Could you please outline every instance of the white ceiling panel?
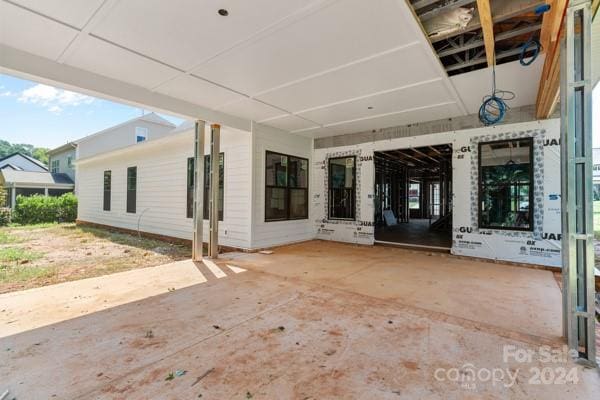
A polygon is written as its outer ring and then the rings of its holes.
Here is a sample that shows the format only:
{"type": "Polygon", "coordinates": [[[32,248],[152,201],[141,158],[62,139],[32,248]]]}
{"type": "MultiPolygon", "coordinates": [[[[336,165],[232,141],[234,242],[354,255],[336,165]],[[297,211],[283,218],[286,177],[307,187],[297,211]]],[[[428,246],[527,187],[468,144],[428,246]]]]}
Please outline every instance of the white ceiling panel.
{"type": "Polygon", "coordinates": [[[296,116],[292,115],[286,115],[286,116],[270,120],[262,121],[260,123],[288,131],[293,131],[311,128],[318,126],[318,124],[296,116]]]}
{"type": "Polygon", "coordinates": [[[239,116],[256,121],[267,119],[279,116],[286,115],[287,113],[281,110],[263,103],[259,101],[248,98],[244,98],[244,99],[227,104],[218,108],[219,110],[230,114],[239,116]]]}
{"type": "Polygon", "coordinates": [[[105,0],[12,0],[13,2],[21,5],[27,8],[65,23],[81,29],[105,0]]]}
{"type": "Polygon", "coordinates": [[[306,0],[185,0],[127,0],[118,2],[109,15],[94,28],[92,33],[182,69],[188,70],[202,61],[226,49],[314,2],[306,0]],[[219,16],[218,10],[222,8],[229,10],[228,17],[219,16]]]}
{"type": "Polygon", "coordinates": [[[60,56],[60,55],[77,34],[77,30],[68,27],[8,3],[0,1],[0,43],[31,53],[54,60],[60,56]]]}
{"type": "Polygon", "coordinates": [[[237,100],[241,100],[246,97],[221,87],[189,75],[182,75],[161,86],[156,91],[173,97],[178,98],[210,108],[216,108],[230,102],[237,100]]]}
{"type": "Polygon", "coordinates": [[[298,112],[312,107],[325,105],[349,99],[355,98],[414,83],[439,78],[439,73],[429,61],[426,50],[418,44],[414,44],[389,53],[333,71],[257,96],[260,99],[272,104],[277,104],[293,112],[298,112]]]}
{"type": "Polygon", "coordinates": [[[421,84],[373,96],[310,111],[298,114],[301,116],[324,125],[376,115],[384,114],[436,104],[455,100],[449,95],[448,91],[441,80],[437,80],[425,84],[421,84]]]}
{"type": "MultiPolygon", "coordinates": [[[[271,34],[234,51],[228,52],[195,69],[193,73],[247,94],[253,95],[299,79],[413,42],[418,39],[414,29],[407,24],[407,17],[413,15],[407,14],[408,6],[397,0],[379,0],[375,1],[355,0],[345,0],[336,2],[271,34]]],[[[404,67],[399,66],[399,74],[404,67]]]]}
{"type": "MultiPolygon", "coordinates": [[[[508,107],[516,107],[535,104],[542,70],[544,62],[545,54],[542,54],[533,64],[527,67],[520,65],[519,61],[502,64],[496,66],[496,85],[497,89],[510,91],[514,92],[516,96],[514,100],[507,101],[508,107]]],[[[492,68],[488,68],[454,76],[450,78],[460,97],[463,101],[469,113],[477,113],[482,102],[483,97],[490,94],[492,89],[492,68]]]]}
{"type": "Polygon", "coordinates": [[[153,61],[134,54],[108,43],[90,36],[87,36],[82,39],[82,43],[73,51],[65,61],[67,64],[88,70],[98,74],[135,84],[147,88],[151,88],[160,83],[178,74],[178,71],[153,61]]]}
{"type": "Polygon", "coordinates": [[[457,104],[444,104],[416,110],[411,110],[398,113],[376,116],[372,118],[353,121],[331,126],[325,126],[335,135],[362,132],[377,129],[410,124],[425,121],[431,121],[446,118],[450,118],[460,114],[460,110],[457,104]]]}

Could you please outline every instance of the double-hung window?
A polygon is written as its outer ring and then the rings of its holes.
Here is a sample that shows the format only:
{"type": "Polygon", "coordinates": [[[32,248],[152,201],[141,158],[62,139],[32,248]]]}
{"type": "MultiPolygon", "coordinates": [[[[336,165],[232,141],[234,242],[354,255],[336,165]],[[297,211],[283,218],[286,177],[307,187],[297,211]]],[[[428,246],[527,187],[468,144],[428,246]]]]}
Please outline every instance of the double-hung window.
{"type": "Polygon", "coordinates": [[[491,229],[522,230],[533,231],[533,142],[532,138],[498,141],[479,144],[479,227],[491,229]]]}
{"type": "Polygon", "coordinates": [[[356,216],[356,156],[331,158],[328,160],[329,184],[328,202],[329,210],[329,218],[333,219],[354,220],[356,216]]]}
{"type": "Polygon", "coordinates": [[[51,163],[51,172],[54,173],[59,173],[60,167],[60,160],[56,159],[58,160],[52,160],[51,163]]]}
{"type": "MultiPolygon", "coordinates": [[[[192,218],[193,214],[194,200],[193,202],[194,190],[194,169],[195,165],[193,156],[187,159],[187,213],[186,211],[187,218],[192,218]]],[[[204,155],[204,177],[203,200],[203,219],[209,219],[209,200],[210,168],[210,155],[204,155]]],[[[219,220],[223,222],[224,196],[224,153],[219,153],[219,199],[218,208],[219,220]]]]}
{"type": "Polygon", "coordinates": [[[269,222],[274,221],[304,219],[308,219],[308,159],[274,152],[266,151],[265,202],[265,221],[269,222]]]}

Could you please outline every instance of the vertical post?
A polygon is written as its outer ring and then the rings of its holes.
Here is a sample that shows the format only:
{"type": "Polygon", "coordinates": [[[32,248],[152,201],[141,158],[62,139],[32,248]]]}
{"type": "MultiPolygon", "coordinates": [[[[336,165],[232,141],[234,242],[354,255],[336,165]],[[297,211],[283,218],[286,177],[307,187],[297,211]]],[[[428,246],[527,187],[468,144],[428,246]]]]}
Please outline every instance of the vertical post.
{"type": "Polygon", "coordinates": [[[16,205],[16,183],[13,183],[11,194],[11,207],[14,212],[16,205]]]}
{"type": "Polygon", "coordinates": [[[203,211],[204,207],[203,202],[204,174],[204,149],[205,127],[205,121],[197,120],[195,124],[194,160],[194,185],[193,230],[193,240],[192,257],[194,261],[201,261],[203,254],[203,211]]]}
{"type": "Polygon", "coordinates": [[[218,258],[218,231],[219,209],[219,175],[220,153],[220,125],[216,124],[211,124],[211,145],[210,150],[209,197],[209,240],[208,253],[210,258],[218,258]]]}
{"type": "Polygon", "coordinates": [[[566,68],[561,90],[565,92],[565,104],[561,109],[566,129],[560,133],[566,153],[561,155],[566,192],[562,193],[562,210],[566,215],[562,229],[564,254],[563,277],[567,283],[565,287],[567,312],[566,319],[568,326],[566,330],[569,348],[578,352],[579,361],[596,365],[595,334],[595,300],[593,230],[592,187],[591,77],[591,0],[571,0],[567,8],[565,44],[566,50],[561,56],[567,58],[563,62],[566,68]]]}

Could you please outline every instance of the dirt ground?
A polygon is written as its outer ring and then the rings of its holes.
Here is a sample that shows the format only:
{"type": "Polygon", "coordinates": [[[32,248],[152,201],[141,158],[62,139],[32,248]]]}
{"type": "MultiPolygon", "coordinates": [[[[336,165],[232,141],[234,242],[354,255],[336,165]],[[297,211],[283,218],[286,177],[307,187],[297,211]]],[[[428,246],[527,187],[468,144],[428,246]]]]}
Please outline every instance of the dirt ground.
{"type": "Polygon", "coordinates": [[[159,265],[191,257],[191,251],[189,247],[122,233],[111,232],[107,230],[70,224],[52,224],[46,225],[0,228],[0,293],[32,288],[68,281],[109,274],[134,269],[159,265]]]}
{"type": "Polygon", "coordinates": [[[228,253],[212,265],[187,261],[0,295],[0,392],[7,390],[18,399],[262,399],[528,399],[596,399],[600,389],[599,371],[574,364],[564,352],[560,326],[560,290],[551,272],[387,248],[372,248],[315,241],[276,249],[272,255],[228,253]],[[541,351],[556,351],[550,360],[541,351]]]}

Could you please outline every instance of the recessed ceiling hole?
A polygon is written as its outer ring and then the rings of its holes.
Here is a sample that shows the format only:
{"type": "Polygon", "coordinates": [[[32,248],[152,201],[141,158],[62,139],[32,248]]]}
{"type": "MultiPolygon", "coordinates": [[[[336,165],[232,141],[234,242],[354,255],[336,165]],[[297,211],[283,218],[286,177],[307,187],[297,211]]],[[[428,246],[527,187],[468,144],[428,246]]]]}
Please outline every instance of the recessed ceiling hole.
{"type": "Polygon", "coordinates": [[[219,15],[224,16],[228,16],[229,14],[228,10],[224,9],[219,9],[218,12],[219,15]]]}

